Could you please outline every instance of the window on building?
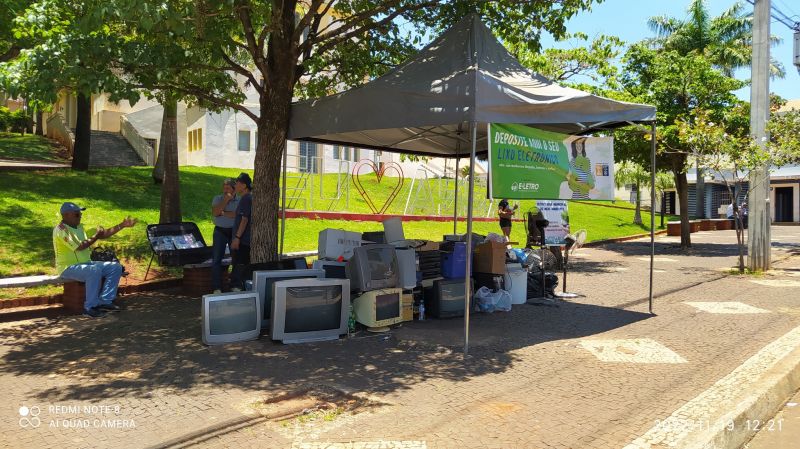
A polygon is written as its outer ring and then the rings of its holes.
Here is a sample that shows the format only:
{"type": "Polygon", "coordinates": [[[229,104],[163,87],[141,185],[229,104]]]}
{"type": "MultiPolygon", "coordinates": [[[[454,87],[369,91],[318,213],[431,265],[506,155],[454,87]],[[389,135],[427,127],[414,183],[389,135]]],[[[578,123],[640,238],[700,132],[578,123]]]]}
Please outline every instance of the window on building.
{"type": "Polygon", "coordinates": [[[188,131],[187,142],[188,140],[188,149],[190,152],[202,150],[203,146],[202,137],[202,128],[198,128],[193,130],[188,131]]]}
{"type": "Polygon", "coordinates": [[[376,165],[377,164],[381,162],[382,151],[375,150],[374,152],[373,150],[373,161],[376,165]]]}
{"type": "Polygon", "coordinates": [[[250,151],[250,142],[251,134],[250,130],[239,130],[238,135],[238,151],[250,151]]]}
{"type": "Polygon", "coordinates": [[[338,160],[342,159],[341,154],[341,147],[337,145],[334,145],[333,148],[333,159],[338,160]]]}
{"type": "Polygon", "coordinates": [[[354,148],[352,149],[353,153],[353,161],[359,161],[360,159],[360,149],[356,148],[354,148]]]}
{"type": "Polygon", "coordinates": [[[318,162],[317,155],[317,147],[316,143],[310,142],[299,142],[299,155],[298,168],[300,172],[317,173],[318,162]]]}

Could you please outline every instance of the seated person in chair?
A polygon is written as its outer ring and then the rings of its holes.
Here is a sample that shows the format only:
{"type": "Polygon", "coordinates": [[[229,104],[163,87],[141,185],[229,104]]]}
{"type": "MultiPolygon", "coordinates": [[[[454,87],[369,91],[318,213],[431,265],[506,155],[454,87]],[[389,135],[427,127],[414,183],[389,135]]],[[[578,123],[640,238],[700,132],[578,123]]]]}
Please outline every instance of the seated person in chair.
{"type": "Polygon", "coordinates": [[[53,230],[53,241],[55,256],[56,269],[61,278],[85,283],[85,291],[84,316],[99,317],[104,315],[106,311],[116,311],[121,309],[112,302],[116,297],[118,285],[123,269],[119,263],[90,261],[91,252],[90,247],[98,240],[110,237],[125,228],[134,226],[138,220],[130,217],[125,218],[120,224],[108,229],[98,227],[88,238],[81,220],[83,208],[71,202],[64,202],[60,209],[62,220],[53,230]]]}

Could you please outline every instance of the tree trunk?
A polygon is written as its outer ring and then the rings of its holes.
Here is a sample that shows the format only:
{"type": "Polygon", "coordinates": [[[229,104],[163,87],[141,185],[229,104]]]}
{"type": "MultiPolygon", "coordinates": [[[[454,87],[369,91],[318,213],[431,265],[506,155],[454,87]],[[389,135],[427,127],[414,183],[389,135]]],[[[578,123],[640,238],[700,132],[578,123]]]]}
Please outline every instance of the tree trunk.
{"type": "Polygon", "coordinates": [[[163,159],[163,180],[161,191],[160,215],[159,223],[178,223],[182,221],[180,202],[180,192],[177,135],[177,100],[169,99],[163,102],[164,109],[159,146],[159,159],[163,159]]]}
{"type": "Polygon", "coordinates": [[[634,224],[642,225],[641,210],[641,192],[640,185],[638,182],[634,184],[634,187],[636,194],[635,212],[634,219],[634,224]]]}
{"type": "Polygon", "coordinates": [[[665,192],[661,190],[660,196],[661,194],[661,198],[660,219],[660,228],[664,228],[664,221],[666,205],[666,199],[665,192]]]}
{"type": "Polygon", "coordinates": [[[77,96],[77,111],[75,139],[72,162],[72,169],[77,170],[88,170],[90,159],[91,127],[91,97],[80,93],[77,96]]]}
{"type": "Polygon", "coordinates": [[[43,111],[38,107],[37,106],[35,115],[36,117],[36,129],[35,134],[41,136],[45,135],[44,134],[43,111]]]}
{"type": "Polygon", "coordinates": [[[688,184],[686,174],[682,164],[674,164],[672,169],[674,174],[676,187],[680,206],[681,232],[681,248],[687,248],[691,247],[690,230],[688,203],[688,184]],[[679,165],[680,168],[676,170],[676,165],[679,165]]]}
{"type": "Polygon", "coordinates": [[[26,98],[24,110],[26,115],[26,124],[25,129],[28,134],[33,134],[33,111],[28,100],[26,98]]]}

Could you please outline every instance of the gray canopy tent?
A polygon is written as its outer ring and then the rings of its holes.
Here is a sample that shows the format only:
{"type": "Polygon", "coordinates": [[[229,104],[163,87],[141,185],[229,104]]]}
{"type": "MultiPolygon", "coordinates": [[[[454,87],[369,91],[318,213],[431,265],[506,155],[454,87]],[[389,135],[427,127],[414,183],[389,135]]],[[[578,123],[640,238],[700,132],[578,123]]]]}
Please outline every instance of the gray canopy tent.
{"type": "MultiPolygon", "coordinates": [[[[470,159],[469,191],[467,213],[467,250],[466,273],[471,273],[474,172],[475,155],[486,152],[487,127],[488,123],[515,123],[567,134],[584,134],[636,123],[650,123],[654,134],[655,107],[616,101],[558,85],[527,69],[502,46],[476,15],[470,15],[441,35],[411,59],[384,75],[359,87],[332,96],[293,103],[288,139],[358,147],[426,156],[470,159]]],[[[468,352],[470,287],[467,275],[464,336],[464,352],[468,352]]],[[[655,247],[651,244],[650,308],[652,313],[652,261],[655,247]]],[[[652,139],[653,177],[655,170],[655,139],[652,139]]],[[[651,243],[653,239],[654,218],[651,213],[651,243]]],[[[654,202],[654,187],[650,192],[654,202]]]]}

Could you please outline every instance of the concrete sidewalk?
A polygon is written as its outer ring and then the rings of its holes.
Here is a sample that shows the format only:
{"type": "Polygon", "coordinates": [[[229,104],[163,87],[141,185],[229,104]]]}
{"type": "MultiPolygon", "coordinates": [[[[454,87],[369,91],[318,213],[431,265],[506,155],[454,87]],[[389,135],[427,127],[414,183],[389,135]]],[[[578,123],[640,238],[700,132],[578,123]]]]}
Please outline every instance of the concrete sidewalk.
{"type": "Polygon", "coordinates": [[[287,346],[266,339],[221,347],[205,347],[199,342],[199,300],[164,292],[126,297],[130,310],[97,321],[77,317],[0,324],[0,387],[7,392],[5,406],[0,407],[0,434],[6,447],[182,447],[188,444],[215,447],[242,447],[572,448],[689,447],[710,438],[730,438],[745,428],[735,419],[734,429],[721,431],[741,405],[756,397],[800,361],[800,227],[773,227],[775,273],[761,277],[728,275],[736,256],[733,230],[692,234],[693,250],[681,253],[674,238],[658,238],[654,316],[647,313],[649,242],[642,240],[583,249],[570,261],[569,290],[587,295],[557,307],[522,305],[507,313],[473,315],[471,322],[471,353],[466,359],[461,355],[463,321],[459,319],[406,323],[385,336],[362,335],[335,342],[287,346]],[[278,422],[263,418],[261,402],[312,384],[346,391],[361,407],[353,412],[338,410],[278,422]]]}

